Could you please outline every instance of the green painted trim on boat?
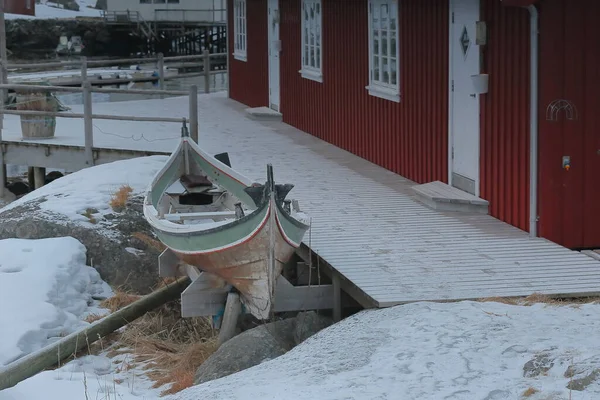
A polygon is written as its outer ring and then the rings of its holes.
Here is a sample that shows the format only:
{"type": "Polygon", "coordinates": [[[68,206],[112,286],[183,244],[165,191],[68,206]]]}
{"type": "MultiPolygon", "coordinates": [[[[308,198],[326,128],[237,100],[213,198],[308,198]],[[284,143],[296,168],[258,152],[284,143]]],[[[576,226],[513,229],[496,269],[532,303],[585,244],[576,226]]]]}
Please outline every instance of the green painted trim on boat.
{"type": "Polygon", "coordinates": [[[207,176],[209,180],[222,187],[236,197],[246,205],[254,209],[255,207],[254,202],[252,199],[244,190],[247,186],[230,177],[223,172],[219,170],[200,155],[190,148],[189,154],[207,176]]]}
{"type": "Polygon", "coordinates": [[[159,229],[155,229],[156,234],[161,242],[173,250],[178,250],[184,252],[200,252],[229,246],[233,243],[243,240],[254,232],[260,225],[266,216],[268,209],[268,202],[263,207],[239,220],[205,231],[197,231],[193,233],[180,233],[178,234],[165,232],[159,229]]]}
{"type": "Polygon", "coordinates": [[[177,153],[171,165],[161,175],[157,182],[154,185],[151,192],[151,197],[152,205],[156,208],[158,208],[158,204],[164,192],[172,183],[176,181],[180,174],[181,169],[183,161],[182,153],[177,153]]]}
{"type": "Polygon", "coordinates": [[[306,225],[305,225],[294,219],[286,213],[281,210],[277,206],[277,213],[278,219],[282,229],[287,237],[291,239],[295,243],[300,244],[306,231],[310,228],[306,225]]]}

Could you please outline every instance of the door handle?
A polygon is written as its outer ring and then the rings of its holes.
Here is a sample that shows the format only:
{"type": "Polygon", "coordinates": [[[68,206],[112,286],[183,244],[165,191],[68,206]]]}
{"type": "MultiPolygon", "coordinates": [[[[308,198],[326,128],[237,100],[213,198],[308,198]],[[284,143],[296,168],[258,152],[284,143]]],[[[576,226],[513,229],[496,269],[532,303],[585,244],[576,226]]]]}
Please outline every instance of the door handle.
{"type": "Polygon", "coordinates": [[[470,97],[476,98],[476,94],[470,94],[470,97]]]}

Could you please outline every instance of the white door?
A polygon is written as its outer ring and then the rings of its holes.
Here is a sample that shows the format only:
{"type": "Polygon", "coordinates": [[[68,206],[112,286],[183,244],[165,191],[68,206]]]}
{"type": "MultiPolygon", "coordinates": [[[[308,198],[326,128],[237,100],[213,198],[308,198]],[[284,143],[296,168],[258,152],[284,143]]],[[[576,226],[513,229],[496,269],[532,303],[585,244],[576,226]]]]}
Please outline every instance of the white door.
{"type": "Polygon", "coordinates": [[[268,30],[269,52],[269,96],[270,108],[279,111],[280,103],[280,57],[281,43],[279,39],[279,0],[268,0],[268,20],[269,26],[268,30]]]}
{"type": "Polygon", "coordinates": [[[471,76],[480,73],[480,50],[476,42],[476,23],[479,19],[480,12],[479,5],[481,0],[451,0],[451,14],[452,22],[450,27],[451,53],[451,97],[450,108],[451,122],[450,126],[451,144],[451,181],[452,185],[479,197],[479,138],[480,108],[478,95],[475,94],[471,76]]]}

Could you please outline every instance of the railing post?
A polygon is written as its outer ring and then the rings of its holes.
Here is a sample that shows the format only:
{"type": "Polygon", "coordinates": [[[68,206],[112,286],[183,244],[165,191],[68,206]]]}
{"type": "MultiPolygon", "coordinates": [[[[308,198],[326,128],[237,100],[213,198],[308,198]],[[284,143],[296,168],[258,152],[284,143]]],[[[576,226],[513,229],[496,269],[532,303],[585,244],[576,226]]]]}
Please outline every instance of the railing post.
{"type": "Polygon", "coordinates": [[[80,58],[81,62],[81,69],[82,85],[83,88],[84,81],[85,83],[88,79],[87,69],[88,69],[87,61],[87,57],[83,56],[80,58]]]}
{"type": "Polygon", "coordinates": [[[203,53],[204,67],[204,73],[205,89],[205,93],[210,93],[210,70],[211,68],[210,53],[208,49],[205,49],[203,53]]]}
{"type": "Polygon", "coordinates": [[[83,82],[83,92],[84,114],[84,121],[85,143],[85,158],[86,166],[90,167],[94,165],[93,150],[93,131],[92,108],[92,100],[91,83],[87,80],[83,82]]]}
{"type": "MultiPolygon", "coordinates": [[[[158,55],[159,85],[159,89],[164,91],[165,87],[165,80],[164,61],[164,57],[163,53],[159,53],[158,55]]],[[[160,98],[163,98],[162,94],[160,98]]]]}
{"type": "Polygon", "coordinates": [[[196,85],[192,85],[189,90],[189,113],[190,135],[194,142],[198,143],[199,134],[198,119],[198,90],[196,85]]]}

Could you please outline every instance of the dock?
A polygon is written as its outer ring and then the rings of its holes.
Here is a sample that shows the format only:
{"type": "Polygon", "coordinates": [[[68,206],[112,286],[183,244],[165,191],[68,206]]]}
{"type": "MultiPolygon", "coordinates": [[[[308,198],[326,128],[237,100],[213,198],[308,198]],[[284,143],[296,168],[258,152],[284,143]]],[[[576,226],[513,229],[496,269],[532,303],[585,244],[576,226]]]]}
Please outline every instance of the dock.
{"type": "MultiPolygon", "coordinates": [[[[299,200],[300,208],[311,216],[311,229],[298,253],[307,263],[311,254],[332,277],[334,290],[338,287],[365,308],[388,307],[417,301],[454,301],[498,297],[526,296],[536,293],[565,297],[600,295],[600,261],[583,253],[567,249],[544,239],[530,237],[527,233],[483,213],[432,208],[419,199],[417,184],[277,120],[260,121],[249,117],[244,106],[227,98],[224,92],[198,96],[199,145],[213,154],[228,152],[234,169],[259,182],[266,181],[266,162],[273,163],[276,182],[296,185],[288,197],[299,200]]],[[[138,154],[168,154],[175,148],[181,131],[172,124],[94,120],[94,145],[100,162],[106,162],[138,154]]],[[[59,119],[54,139],[21,141],[18,116],[6,116],[2,147],[7,163],[44,163],[43,167],[64,168],[66,150],[76,152],[84,146],[83,120],[59,119]]],[[[132,114],[151,117],[158,110],[175,118],[187,116],[188,98],[175,98],[117,103],[94,104],[94,111],[105,114],[132,114]]],[[[69,169],[75,170],[86,166],[82,164],[69,169]]]]}

